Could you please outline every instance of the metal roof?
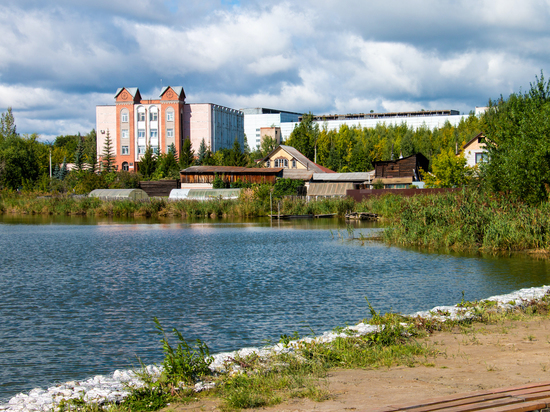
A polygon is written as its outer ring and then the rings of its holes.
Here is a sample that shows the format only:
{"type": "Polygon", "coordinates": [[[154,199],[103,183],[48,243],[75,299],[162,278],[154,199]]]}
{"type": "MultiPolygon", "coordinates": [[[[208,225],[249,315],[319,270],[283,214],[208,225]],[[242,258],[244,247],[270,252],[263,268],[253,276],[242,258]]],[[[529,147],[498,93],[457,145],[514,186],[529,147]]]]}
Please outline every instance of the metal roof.
{"type": "Polygon", "coordinates": [[[323,182],[321,183],[310,183],[307,193],[308,196],[346,196],[346,191],[354,189],[354,183],[350,182],[328,183],[323,182]]]}
{"type": "Polygon", "coordinates": [[[368,172],[339,173],[313,173],[313,181],[320,181],[343,182],[358,182],[373,181],[375,174],[375,170],[368,172]]]}
{"type": "Polygon", "coordinates": [[[285,178],[293,179],[294,180],[298,180],[298,179],[307,181],[311,180],[314,174],[313,171],[309,170],[301,169],[283,169],[282,177],[285,178]]]}
{"type": "Polygon", "coordinates": [[[118,88],[116,94],[115,93],[115,98],[124,90],[125,90],[133,96],[134,98],[139,91],[140,90],[136,87],[133,87],[129,88],[118,88]]]}

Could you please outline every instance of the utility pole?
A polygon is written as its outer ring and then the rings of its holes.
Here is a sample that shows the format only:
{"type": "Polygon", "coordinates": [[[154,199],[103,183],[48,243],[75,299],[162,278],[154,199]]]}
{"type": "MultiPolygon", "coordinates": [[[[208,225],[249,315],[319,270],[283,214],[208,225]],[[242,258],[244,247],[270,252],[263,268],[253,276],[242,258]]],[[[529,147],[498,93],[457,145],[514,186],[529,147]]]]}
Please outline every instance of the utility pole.
{"type": "Polygon", "coordinates": [[[49,161],[50,180],[52,177],[52,160],[51,151],[51,147],[50,145],[49,161]]]}

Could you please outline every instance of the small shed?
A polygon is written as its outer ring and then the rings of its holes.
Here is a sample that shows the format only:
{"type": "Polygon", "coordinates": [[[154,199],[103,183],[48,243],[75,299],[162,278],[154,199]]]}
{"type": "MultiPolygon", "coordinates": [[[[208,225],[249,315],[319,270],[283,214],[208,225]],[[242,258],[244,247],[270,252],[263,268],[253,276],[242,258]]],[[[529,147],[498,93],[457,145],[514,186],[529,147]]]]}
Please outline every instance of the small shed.
{"type": "Polygon", "coordinates": [[[116,199],[139,200],[148,200],[149,198],[146,192],[141,189],[137,189],[96,189],[89,193],[88,197],[98,197],[103,199],[112,200],[116,199]]]}
{"type": "Polygon", "coordinates": [[[189,200],[211,200],[220,198],[225,199],[236,199],[239,197],[241,189],[239,188],[234,188],[230,189],[173,189],[170,193],[169,199],[178,200],[188,199],[189,200]]]}

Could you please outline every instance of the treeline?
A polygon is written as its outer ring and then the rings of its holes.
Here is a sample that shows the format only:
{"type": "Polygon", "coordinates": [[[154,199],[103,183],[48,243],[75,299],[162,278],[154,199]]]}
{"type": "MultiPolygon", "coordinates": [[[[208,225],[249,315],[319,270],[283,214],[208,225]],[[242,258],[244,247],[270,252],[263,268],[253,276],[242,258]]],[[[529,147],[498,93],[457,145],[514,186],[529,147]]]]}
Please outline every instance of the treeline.
{"type": "Polygon", "coordinates": [[[461,149],[462,145],[470,140],[482,130],[482,120],[472,113],[455,127],[448,122],[441,128],[430,129],[425,126],[415,129],[404,124],[398,125],[379,124],[373,128],[354,126],[342,125],[339,130],[330,130],[314,122],[311,113],[304,116],[302,122],[296,127],[287,140],[285,144],[294,147],[311,160],[317,159],[317,163],[337,172],[365,172],[373,169],[373,162],[397,159],[401,156],[405,157],[420,152],[431,161],[443,151],[451,149],[455,151],[461,149]]]}

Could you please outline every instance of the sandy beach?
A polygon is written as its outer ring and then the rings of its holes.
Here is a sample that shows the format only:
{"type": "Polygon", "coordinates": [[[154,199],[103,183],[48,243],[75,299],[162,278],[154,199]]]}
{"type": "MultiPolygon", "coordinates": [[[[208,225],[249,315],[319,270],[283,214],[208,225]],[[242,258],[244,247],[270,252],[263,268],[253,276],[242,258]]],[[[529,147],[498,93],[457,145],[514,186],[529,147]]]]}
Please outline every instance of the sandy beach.
{"type": "MultiPolygon", "coordinates": [[[[538,318],[528,321],[508,321],[493,325],[476,324],[471,329],[461,330],[457,328],[450,332],[437,332],[418,341],[423,344],[432,345],[438,352],[437,356],[419,360],[423,364],[413,367],[404,366],[366,370],[331,370],[326,379],[320,381],[320,385],[329,391],[331,398],[320,403],[305,399],[293,399],[273,407],[247,410],[260,411],[367,411],[390,405],[400,405],[435,397],[494,388],[550,381],[550,318],[538,318]]],[[[171,405],[162,411],[218,411],[220,403],[215,399],[200,399],[188,405],[171,405]]]]}

